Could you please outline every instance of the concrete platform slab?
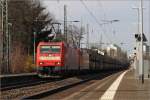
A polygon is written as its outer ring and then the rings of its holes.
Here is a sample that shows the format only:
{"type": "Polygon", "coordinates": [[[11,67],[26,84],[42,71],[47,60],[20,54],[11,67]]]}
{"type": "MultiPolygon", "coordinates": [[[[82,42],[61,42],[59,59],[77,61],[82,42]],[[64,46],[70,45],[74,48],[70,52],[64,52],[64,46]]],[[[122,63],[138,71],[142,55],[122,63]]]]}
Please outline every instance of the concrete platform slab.
{"type": "Polygon", "coordinates": [[[134,70],[131,70],[127,72],[124,77],[119,86],[115,96],[114,99],[115,100],[150,100],[150,79],[145,79],[145,81],[143,85],[141,81],[142,80],[140,80],[136,78],[135,79],[134,72],[135,74],[134,70]]]}

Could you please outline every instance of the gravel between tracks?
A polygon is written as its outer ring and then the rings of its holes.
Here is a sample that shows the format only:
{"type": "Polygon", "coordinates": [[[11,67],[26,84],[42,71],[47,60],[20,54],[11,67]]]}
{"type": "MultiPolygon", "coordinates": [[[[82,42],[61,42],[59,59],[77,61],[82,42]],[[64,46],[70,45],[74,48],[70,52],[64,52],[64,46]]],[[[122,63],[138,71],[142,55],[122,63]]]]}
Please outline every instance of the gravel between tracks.
{"type": "Polygon", "coordinates": [[[51,82],[38,85],[26,87],[18,88],[20,89],[15,89],[4,91],[1,92],[1,96],[0,98],[1,100],[6,99],[21,99],[23,97],[32,95],[39,92],[43,92],[50,89],[50,88],[54,89],[52,88],[56,88],[63,84],[77,82],[81,81],[82,79],[74,77],[66,79],[59,81],[51,82]]]}

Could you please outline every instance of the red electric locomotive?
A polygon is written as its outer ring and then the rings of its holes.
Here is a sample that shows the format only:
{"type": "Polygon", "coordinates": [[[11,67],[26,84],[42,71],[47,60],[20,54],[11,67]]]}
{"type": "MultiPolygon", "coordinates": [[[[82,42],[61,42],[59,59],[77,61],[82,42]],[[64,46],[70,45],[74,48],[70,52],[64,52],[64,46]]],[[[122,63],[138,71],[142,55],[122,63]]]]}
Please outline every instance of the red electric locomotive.
{"type": "Polygon", "coordinates": [[[61,74],[65,72],[63,71],[74,70],[78,69],[79,60],[78,57],[79,59],[79,54],[77,48],[75,48],[72,46],[68,45],[64,42],[40,42],[37,48],[37,51],[36,64],[38,68],[38,74],[41,75],[50,75],[61,74]]]}

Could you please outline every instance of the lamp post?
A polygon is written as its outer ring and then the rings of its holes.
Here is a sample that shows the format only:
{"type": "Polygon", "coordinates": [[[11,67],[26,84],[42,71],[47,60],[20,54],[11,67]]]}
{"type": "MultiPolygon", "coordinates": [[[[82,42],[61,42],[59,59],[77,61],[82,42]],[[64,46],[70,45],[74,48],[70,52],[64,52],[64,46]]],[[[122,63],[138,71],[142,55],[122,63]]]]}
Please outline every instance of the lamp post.
{"type": "Polygon", "coordinates": [[[8,72],[11,72],[11,65],[10,67],[11,61],[11,55],[10,57],[11,51],[11,33],[12,23],[8,23],[8,63],[9,69],[8,67],[8,72]]]}
{"type": "MultiPolygon", "coordinates": [[[[3,35],[3,5],[1,0],[0,2],[0,42],[3,43],[3,37],[2,39],[3,35]]],[[[3,44],[0,44],[0,66],[2,69],[2,64],[3,64],[2,62],[3,58],[2,60],[3,56],[2,58],[3,54],[3,44]]]]}
{"type": "Polygon", "coordinates": [[[140,76],[142,80],[142,85],[144,82],[144,72],[143,59],[143,0],[140,0],[140,30],[141,36],[141,40],[140,44],[141,42],[140,47],[140,55],[141,53],[140,60],[140,71],[139,69],[140,73],[140,76]]]}
{"type": "Polygon", "coordinates": [[[34,38],[34,42],[33,40],[34,44],[34,63],[35,65],[35,60],[36,58],[35,57],[36,53],[35,55],[36,49],[36,42],[35,44],[36,38],[36,32],[33,32],[34,38]]]}
{"type": "Polygon", "coordinates": [[[137,9],[138,11],[138,34],[140,37],[139,44],[140,42],[139,51],[137,51],[139,55],[139,79],[141,79],[143,85],[144,81],[144,68],[143,63],[144,65],[143,60],[143,35],[144,37],[143,33],[144,35],[143,30],[143,0],[140,0],[140,7],[138,8],[134,8],[132,9],[137,9]]]}

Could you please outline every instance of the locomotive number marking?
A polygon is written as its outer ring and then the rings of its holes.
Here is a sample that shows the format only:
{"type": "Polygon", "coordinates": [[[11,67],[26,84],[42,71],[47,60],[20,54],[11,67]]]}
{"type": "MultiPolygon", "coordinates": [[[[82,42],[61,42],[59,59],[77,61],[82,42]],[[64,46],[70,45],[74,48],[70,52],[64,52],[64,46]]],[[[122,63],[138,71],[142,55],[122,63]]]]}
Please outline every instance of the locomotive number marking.
{"type": "Polygon", "coordinates": [[[59,56],[42,56],[41,55],[40,60],[61,60],[59,56]]]}

